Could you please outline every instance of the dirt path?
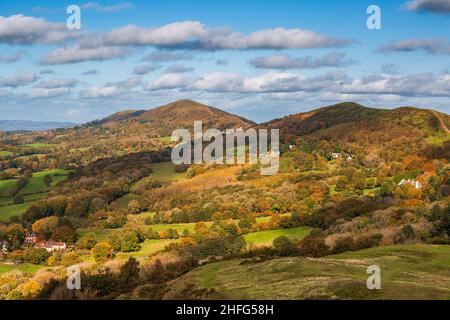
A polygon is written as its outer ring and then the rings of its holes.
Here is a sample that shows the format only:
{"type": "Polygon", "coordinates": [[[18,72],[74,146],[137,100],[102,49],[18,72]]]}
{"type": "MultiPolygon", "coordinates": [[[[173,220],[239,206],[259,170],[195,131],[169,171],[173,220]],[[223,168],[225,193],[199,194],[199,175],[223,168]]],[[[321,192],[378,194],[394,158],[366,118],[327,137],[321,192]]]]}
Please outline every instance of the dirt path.
{"type": "Polygon", "coordinates": [[[445,132],[450,134],[450,130],[447,127],[443,120],[437,112],[432,110],[433,114],[437,117],[440,123],[442,128],[445,132]]]}

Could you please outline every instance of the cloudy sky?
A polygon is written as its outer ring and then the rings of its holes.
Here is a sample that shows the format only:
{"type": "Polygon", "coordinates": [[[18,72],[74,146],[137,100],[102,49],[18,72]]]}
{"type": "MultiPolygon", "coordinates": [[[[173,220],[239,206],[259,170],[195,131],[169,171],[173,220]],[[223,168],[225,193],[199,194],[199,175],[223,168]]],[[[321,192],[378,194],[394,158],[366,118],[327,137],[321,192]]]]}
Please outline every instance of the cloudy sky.
{"type": "Polygon", "coordinates": [[[179,99],[193,99],[258,121],[262,121],[343,101],[354,101],[373,107],[391,108],[409,105],[436,109],[450,114],[450,0],[391,0],[381,1],[347,0],[343,1],[233,0],[222,1],[204,0],[101,1],[93,2],[16,0],[10,1],[0,0],[0,119],[14,119],[83,122],[99,118],[124,109],[147,109],[179,99]],[[381,30],[369,30],[366,25],[367,9],[373,3],[381,8],[381,30]],[[68,5],[78,5],[81,9],[81,30],[69,30],[66,25],[68,5]]]}

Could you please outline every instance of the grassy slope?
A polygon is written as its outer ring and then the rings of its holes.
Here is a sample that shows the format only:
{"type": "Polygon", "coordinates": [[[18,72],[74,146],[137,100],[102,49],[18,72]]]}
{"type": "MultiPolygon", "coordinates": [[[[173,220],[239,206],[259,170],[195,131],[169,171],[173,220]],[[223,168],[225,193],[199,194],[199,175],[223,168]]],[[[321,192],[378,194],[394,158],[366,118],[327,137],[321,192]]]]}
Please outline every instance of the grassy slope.
{"type": "Polygon", "coordinates": [[[304,227],[297,227],[299,228],[285,229],[280,229],[263,231],[251,233],[244,235],[244,237],[248,245],[252,244],[255,245],[271,245],[274,239],[280,236],[286,236],[291,239],[296,240],[300,240],[307,236],[310,232],[310,228],[304,227]]]}
{"type": "Polygon", "coordinates": [[[174,281],[170,284],[169,289],[164,298],[176,298],[179,292],[189,284],[194,284],[201,288],[215,288],[215,292],[208,297],[214,299],[450,299],[450,246],[403,245],[375,248],[317,259],[294,257],[278,259],[251,264],[241,264],[241,260],[226,261],[207,265],[196,269],[174,281]],[[366,270],[369,265],[379,265],[382,273],[382,289],[377,291],[368,290],[366,286],[367,275],[366,270]]]}
{"type": "Polygon", "coordinates": [[[0,275],[15,270],[17,270],[29,273],[34,273],[39,270],[43,268],[43,266],[30,264],[22,264],[18,265],[6,264],[0,264],[0,275]]]}

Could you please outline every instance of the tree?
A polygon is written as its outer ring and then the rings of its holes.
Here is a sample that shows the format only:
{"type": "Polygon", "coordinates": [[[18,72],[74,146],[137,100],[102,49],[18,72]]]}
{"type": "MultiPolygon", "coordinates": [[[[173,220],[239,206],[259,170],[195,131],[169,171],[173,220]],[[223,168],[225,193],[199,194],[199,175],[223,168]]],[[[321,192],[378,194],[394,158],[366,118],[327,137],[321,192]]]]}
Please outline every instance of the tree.
{"type": "Polygon", "coordinates": [[[137,214],[141,213],[142,210],[139,201],[135,200],[131,200],[128,204],[128,212],[132,214],[137,214]]]}
{"type": "Polygon", "coordinates": [[[294,253],[296,251],[296,247],[295,246],[290,239],[285,236],[279,236],[273,240],[273,245],[276,251],[282,256],[287,256],[294,253]]]}
{"type": "Polygon", "coordinates": [[[87,249],[89,250],[93,248],[97,243],[95,233],[88,233],[88,234],[80,239],[79,240],[77,244],[77,247],[81,249],[87,249]]]}
{"type": "Polygon", "coordinates": [[[53,239],[56,241],[60,241],[72,244],[73,243],[75,242],[76,236],[74,230],[68,226],[61,226],[57,228],[56,228],[54,232],[53,233],[53,239]]]}
{"type": "Polygon", "coordinates": [[[76,252],[72,251],[64,254],[61,256],[61,264],[64,266],[69,266],[74,265],[80,262],[80,260],[79,256],[76,252]]]}
{"type": "Polygon", "coordinates": [[[59,218],[55,216],[53,216],[49,217],[43,218],[35,222],[32,226],[32,230],[36,233],[42,236],[43,236],[50,231],[50,233],[54,233],[53,232],[58,226],[59,222],[59,218]]]}
{"type": "Polygon", "coordinates": [[[103,262],[107,260],[108,259],[113,257],[113,252],[114,250],[112,245],[108,242],[98,242],[91,250],[91,254],[94,258],[96,262],[103,262]]]}
{"type": "Polygon", "coordinates": [[[122,286],[129,287],[133,287],[133,286],[138,279],[140,270],[139,267],[139,263],[134,257],[130,257],[127,262],[120,267],[119,280],[122,286]]]}
{"type": "Polygon", "coordinates": [[[323,238],[313,238],[315,237],[308,236],[301,241],[299,245],[299,249],[302,256],[313,257],[322,257],[328,254],[329,253],[329,249],[325,242],[323,238]]]}
{"type": "Polygon", "coordinates": [[[30,263],[35,264],[41,264],[47,261],[47,260],[50,255],[45,249],[41,248],[28,248],[24,250],[23,258],[24,260],[30,263]]]}
{"type": "Polygon", "coordinates": [[[48,175],[45,175],[43,180],[44,180],[45,185],[48,187],[51,185],[52,181],[53,181],[51,176],[47,174],[48,175]]]}
{"type": "Polygon", "coordinates": [[[23,196],[19,195],[15,195],[13,198],[13,203],[15,204],[19,204],[24,203],[24,199],[23,196]]]}

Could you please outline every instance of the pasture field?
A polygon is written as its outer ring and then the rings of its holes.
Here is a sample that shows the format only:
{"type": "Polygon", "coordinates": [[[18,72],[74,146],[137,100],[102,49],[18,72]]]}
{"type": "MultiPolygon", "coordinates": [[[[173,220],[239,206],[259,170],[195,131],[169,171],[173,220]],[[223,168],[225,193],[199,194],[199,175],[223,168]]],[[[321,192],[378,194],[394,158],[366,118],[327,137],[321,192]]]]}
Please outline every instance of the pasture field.
{"type": "Polygon", "coordinates": [[[311,229],[306,227],[297,227],[299,228],[283,229],[279,229],[263,231],[255,232],[244,235],[247,245],[271,245],[274,239],[280,236],[285,236],[292,240],[300,240],[304,238],[309,234],[311,229]]]}
{"type": "Polygon", "coordinates": [[[396,245],[369,249],[316,259],[297,257],[281,258],[254,263],[243,263],[243,260],[234,260],[215,263],[200,267],[168,284],[169,291],[164,295],[164,299],[176,298],[183,289],[193,285],[201,289],[215,289],[207,298],[217,299],[332,299],[450,299],[450,247],[443,245],[439,246],[423,245],[396,245]],[[377,265],[382,269],[382,290],[368,290],[366,285],[367,269],[369,265],[377,265]]]}
{"type": "Polygon", "coordinates": [[[16,265],[12,264],[4,264],[0,263],[0,276],[4,274],[5,273],[15,270],[17,270],[28,273],[34,273],[39,270],[45,267],[45,266],[29,264],[27,264],[29,263],[16,265]]]}

